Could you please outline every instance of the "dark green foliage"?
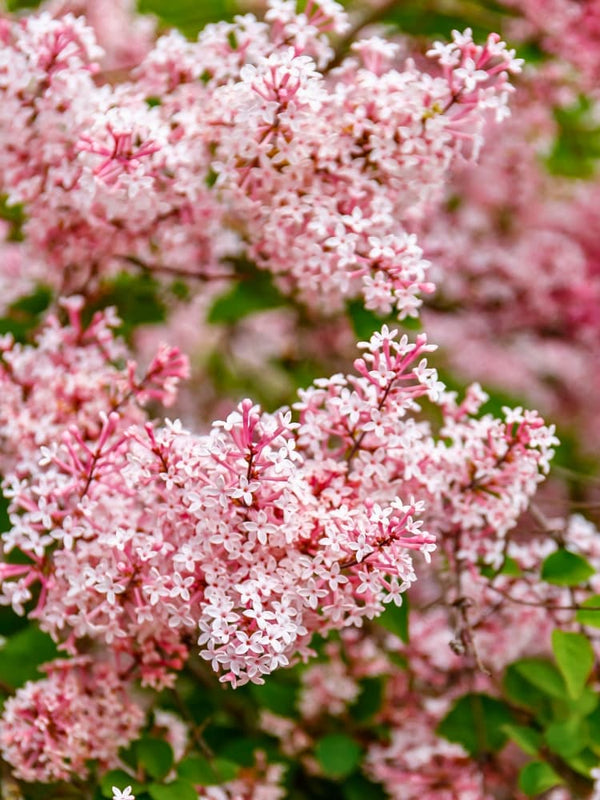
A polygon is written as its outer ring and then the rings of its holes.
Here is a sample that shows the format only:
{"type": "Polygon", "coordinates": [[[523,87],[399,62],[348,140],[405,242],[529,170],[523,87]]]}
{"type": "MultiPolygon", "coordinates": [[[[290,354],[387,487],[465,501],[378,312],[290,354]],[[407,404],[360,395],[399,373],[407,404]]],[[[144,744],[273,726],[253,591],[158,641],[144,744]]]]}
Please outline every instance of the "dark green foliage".
{"type": "Polygon", "coordinates": [[[235,3],[230,0],[211,0],[211,2],[204,2],[200,0],[139,0],[138,5],[139,11],[143,13],[151,13],[157,16],[164,26],[177,28],[188,37],[192,38],[209,23],[232,18],[238,9],[235,3]]]}
{"type": "Polygon", "coordinates": [[[122,322],[118,332],[126,339],[130,340],[135,329],[141,325],[148,324],[157,324],[165,321],[167,316],[167,299],[164,288],[149,272],[135,273],[121,272],[116,276],[103,282],[85,310],[85,318],[90,319],[94,311],[114,306],[122,322]]]}
{"type": "Polygon", "coordinates": [[[248,264],[248,270],[241,275],[240,280],[215,300],[208,314],[208,322],[215,324],[233,324],[253,313],[271,309],[284,305],[286,301],[274,285],[272,278],[267,272],[252,268],[248,264]]]}
{"type": "Polygon", "coordinates": [[[451,710],[438,726],[438,733],[450,741],[460,744],[470,755],[475,756],[498,751],[503,747],[507,740],[504,726],[514,721],[510,708],[503,702],[497,699],[481,693],[471,693],[458,699],[451,710]]]}
{"type": "Polygon", "coordinates": [[[377,618],[376,623],[397,636],[406,644],[409,642],[409,606],[408,595],[404,593],[402,605],[398,606],[393,603],[389,603],[383,613],[377,618]]]}
{"type": "Polygon", "coordinates": [[[42,675],[38,671],[38,666],[59,656],[56,646],[50,637],[30,623],[25,627],[12,634],[0,652],[0,682],[15,689],[21,686],[28,680],[40,679],[42,675]]]}
{"type": "Polygon", "coordinates": [[[573,178],[590,179],[597,173],[597,162],[600,157],[600,127],[591,112],[592,105],[589,99],[584,96],[580,96],[577,102],[570,107],[555,109],[554,115],[559,129],[558,135],[553,148],[546,162],[549,170],[553,174],[573,178]]]}
{"type": "Polygon", "coordinates": [[[25,342],[40,324],[41,316],[48,308],[52,299],[52,292],[47,286],[38,286],[33,293],[21,298],[9,306],[4,317],[0,317],[0,334],[11,334],[17,342],[25,342]]]}
{"type": "Polygon", "coordinates": [[[336,733],[322,737],[317,743],[315,749],[315,755],[325,775],[332,778],[342,778],[352,773],[358,767],[361,756],[361,749],[357,742],[346,734],[336,733]]]}

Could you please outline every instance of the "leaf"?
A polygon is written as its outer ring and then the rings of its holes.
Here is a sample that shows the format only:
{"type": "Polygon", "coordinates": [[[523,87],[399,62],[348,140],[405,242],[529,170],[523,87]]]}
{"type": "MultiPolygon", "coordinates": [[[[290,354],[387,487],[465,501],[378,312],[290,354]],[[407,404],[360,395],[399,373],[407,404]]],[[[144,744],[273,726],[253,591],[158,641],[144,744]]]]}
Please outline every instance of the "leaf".
{"type": "Polygon", "coordinates": [[[407,645],[409,641],[409,604],[408,597],[405,593],[402,599],[402,603],[399,607],[394,603],[389,603],[383,613],[376,619],[376,623],[397,636],[407,645]]]}
{"type": "Polygon", "coordinates": [[[384,680],[380,677],[371,677],[363,679],[360,683],[361,690],[359,696],[350,708],[350,714],[352,719],[358,722],[363,722],[367,720],[380,710],[383,701],[384,685],[384,680]]]}
{"type": "Polygon", "coordinates": [[[579,717],[573,716],[565,721],[555,722],[548,726],[544,734],[545,739],[549,747],[560,756],[564,758],[569,758],[578,754],[587,746],[589,739],[588,727],[579,717]]]}
{"type": "Polygon", "coordinates": [[[254,313],[279,307],[284,304],[285,300],[273,283],[269,274],[263,271],[258,270],[235,283],[232,288],[216,298],[208,313],[207,319],[210,324],[233,324],[247,316],[254,313]]]}
{"type": "Polygon", "coordinates": [[[177,767],[177,773],[179,777],[187,780],[196,785],[206,786],[221,783],[211,764],[208,760],[202,756],[189,756],[181,761],[177,767]]]}
{"type": "Polygon", "coordinates": [[[519,777],[519,786],[524,793],[528,796],[534,796],[542,793],[562,782],[560,778],[549,765],[544,762],[538,761],[533,761],[523,767],[520,772],[519,777]]]}
{"type": "Polygon", "coordinates": [[[211,0],[211,2],[200,2],[196,0],[140,0],[138,7],[141,13],[152,13],[159,17],[166,25],[176,27],[189,37],[193,37],[209,23],[224,20],[231,19],[236,10],[235,4],[229,0],[211,0]]]}
{"type": "Polygon", "coordinates": [[[560,549],[546,557],[542,565],[541,574],[542,579],[551,584],[565,586],[575,586],[588,580],[591,576],[595,574],[595,570],[586,559],[579,555],[564,549],[560,549]]]}
{"type": "Polygon", "coordinates": [[[0,533],[4,532],[9,530],[11,526],[8,514],[8,507],[9,503],[0,490],[0,533]]]}
{"type": "Polygon", "coordinates": [[[293,717],[297,715],[296,709],[297,697],[297,687],[292,684],[288,684],[281,682],[272,677],[267,679],[263,685],[253,684],[250,689],[250,693],[259,706],[281,716],[288,717],[293,717]]]}
{"type": "Polygon", "coordinates": [[[168,743],[164,740],[152,737],[144,737],[136,742],[134,746],[138,762],[144,769],[148,775],[155,779],[159,780],[165,777],[172,767],[174,758],[172,749],[168,743]]]}
{"type": "Polygon", "coordinates": [[[94,299],[94,303],[85,309],[84,322],[88,320],[94,311],[111,306],[116,307],[118,316],[123,321],[117,332],[127,339],[130,339],[135,328],[147,324],[157,324],[165,321],[167,314],[167,308],[161,293],[161,286],[153,276],[146,273],[130,273],[122,272],[103,283],[94,299]]]}
{"type": "Polygon", "coordinates": [[[588,727],[590,739],[593,745],[600,748],[600,708],[597,707],[586,720],[588,727]]]}
{"type": "Polygon", "coordinates": [[[15,689],[23,685],[26,681],[40,678],[38,666],[57,657],[57,648],[50,636],[42,632],[36,627],[30,625],[11,636],[0,651],[0,680],[15,689]]]}
{"type": "Polygon", "coordinates": [[[559,668],[565,680],[570,697],[575,698],[580,696],[593,667],[594,661],[594,652],[591,644],[584,634],[565,632],[557,629],[552,632],[552,647],[559,668]]]}
{"type": "Polygon", "coordinates": [[[519,725],[507,724],[502,727],[503,732],[526,753],[533,756],[536,756],[542,743],[542,737],[539,732],[530,727],[519,725]]]}
{"type": "Polygon", "coordinates": [[[505,725],[513,723],[513,717],[509,707],[499,700],[484,694],[472,693],[459,698],[451,710],[438,725],[437,733],[450,741],[460,744],[471,756],[498,751],[503,747],[507,740],[507,735],[503,729],[505,725]]]}
{"type": "Polygon", "coordinates": [[[357,767],[360,761],[362,750],[355,740],[345,734],[330,734],[320,739],[316,744],[315,755],[325,774],[332,778],[342,778],[352,773],[357,767]]]}
{"type": "Polygon", "coordinates": [[[363,300],[352,300],[347,303],[347,311],[356,337],[360,340],[368,340],[374,332],[380,331],[385,320],[372,311],[365,308],[363,300]]]}
{"type": "Polygon", "coordinates": [[[597,609],[600,609],[600,595],[594,595],[582,603],[580,609],[576,612],[575,619],[578,623],[592,627],[600,628],[600,610],[588,610],[590,606],[597,609]]]}
{"type": "Polygon", "coordinates": [[[193,784],[186,780],[182,779],[178,779],[166,784],[151,784],[147,790],[153,800],[198,800],[198,794],[193,784]]]}
{"type": "Polygon", "coordinates": [[[550,662],[540,658],[526,658],[514,663],[513,667],[534,686],[551,696],[559,699],[563,699],[565,695],[565,683],[561,674],[557,669],[555,665],[550,662]]]}
{"type": "Polygon", "coordinates": [[[558,133],[554,146],[546,161],[547,167],[552,174],[565,176],[571,178],[592,178],[597,171],[597,162],[600,157],[600,128],[593,112],[593,103],[583,95],[578,98],[577,102],[568,107],[555,109],[554,114],[557,123],[558,133]]]}
{"type": "Polygon", "coordinates": [[[225,758],[216,758],[213,763],[214,768],[220,783],[225,783],[235,779],[237,777],[239,770],[239,765],[225,758]]]}
{"type": "Polygon", "coordinates": [[[133,794],[137,794],[143,790],[144,786],[125,771],[120,769],[114,769],[104,774],[100,780],[100,787],[103,795],[112,799],[113,795],[112,788],[114,786],[123,791],[127,786],[131,786],[133,794]]]}
{"type": "Polygon", "coordinates": [[[20,298],[9,306],[5,314],[0,320],[0,334],[10,333],[17,341],[25,341],[30,333],[38,326],[40,316],[49,306],[52,296],[52,291],[46,286],[39,284],[33,292],[20,298]]]}
{"type": "Polygon", "coordinates": [[[587,748],[574,756],[570,757],[566,759],[569,766],[575,771],[589,779],[591,770],[598,767],[598,756],[591,748],[587,748]]]}
{"type": "Polygon", "coordinates": [[[260,737],[256,736],[252,737],[236,737],[227,742],[219,751],[220,757],[239,766],[246,767],[252,767],[255,763],[255,751],[260,745],[260,737]]]}
{"type": "Polygon", "coordinates": [[[344,800],[386,800],[387,796],[380,785],[372,783],[360,774],[355,774],[343,782],[341,789],[344,800]]]}
{"type": "Polygon", "coordinates": [[[576,698],[572,698],[567,695],[563,698],[563,702],[568,711],[568,716],[575,716],[581,718],[591,713],[598,705],[600,698],[589,686],[586,686],[581,694],[576,698]]]}

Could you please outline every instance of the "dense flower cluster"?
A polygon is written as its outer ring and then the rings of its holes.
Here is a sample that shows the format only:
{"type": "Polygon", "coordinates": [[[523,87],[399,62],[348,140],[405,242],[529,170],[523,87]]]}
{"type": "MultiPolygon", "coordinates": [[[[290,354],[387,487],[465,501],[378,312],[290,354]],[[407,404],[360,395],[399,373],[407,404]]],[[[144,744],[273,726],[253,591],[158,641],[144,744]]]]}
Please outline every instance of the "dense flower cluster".
{"type": "Polygon", "coordinates": [[[27,683],[5,704],[0,732],[0,745],[3,755],[15,768],[15,775],[27,781],[53,782],[68,779],[74,774],[84,779],[89,773],[89,759],[97,759],[104,768],[117,764],[117,750],[136,737],[144,721],[144,712],[128,698],[126,687],[117,674],[108,664],[93,664],[84,658],[53,662],[48,668],[48,677],[27,683]]]}
{"type": "Polygon", "coordinates": [[[426,254],[436,266],[432,276],[440,288],[424,318],[427,329],[444,350],[453,370],[469,379],[479,379],[514,396],[527,397],[540,408],[571,425],[586,428],[589,445],[595,445],[600,435],[600,421],[595,403],[600,323],[600,254],[597,242],[599,182],[576,181],[550,174],[544,162],[550,157],[553,140],[560,132],[547,97],[559,104],[566,90],[568,103],[573,103],[570,88],[548,70],[530,75],[515,94],[516,114],[506,124],[506,135],[487,142],[476,171],[465,165],[457,172],[444,212],[429,219],[421,235],[426,254]]]}
{"type": "Polygon", "coordinates": [[[541,41],[544,49],[556,54],[576,68],[580,73],[584,89],[596,92],[600,75],[600,10],[596,0],[527,0],[503,0],[504,4],[519,11],[523,16],[516,19],[513,24],[513,32],[518,38],[541,41]]]}
{"type": "Polygon", "coordinates": [[[290,3],[272,2],[262,23],[250,15],[207,28],[193,44],[174,32],[160,39],[128,80],[111,86],[97,64],[103,55],[90,28],[69,13],[54,19],[47,12],[12,23],[3,22],[0,78],[2,155],[0,188],[12,203],[24,204],[28,217],[25,227],[28,248],[45,254],[52,283],[70,291],[80,290],[98,274],[135,260],[164,271],[185,271],[203,278],[219,272],[222,260],[244,248],[249,257],[282,278],[284,287],[325,308],[339,307],[342,298],[362,293],[369,308],[414,316],[421,292],[430,290],[425,261],[414,237],[401,230],[401,221],[420,215],[441,192],[449,167],[457,155],[477,151],[484,118],[491,108],[498,120],[505,116],[509,74],[519,72],[520,62],[493,34],[482,47],[474,44],[469,30],[455,35],[452,44],[437,44],[429,53],[440,74],[423,73],[411,61],[398,65],[394,46],[375,39],[362,41],[339,68],[326,72],[333,53],[323,31],[343,31],[345,14],[334,2],[298,15],[290,3]]]}
{"type": "Polygon", "coordinates": [[[476,44],[468,27],[445,43],[388,37],[376,20],[411,19],[417,6],[373,3],[365,16],[332,0],[257,0],[250,12],[205,27],[194,41],[136,13],[131,0],[47,0],[37,12],[0,16],[0,330],[0,394],[0,521],[8,514],[0,561],[0,624],[10,617],[8,636],[0,638],[0,756],[28,800],[30,782],[71,782],[74,794],[109,798],[197,796],[199,800],[275,800],[323,796],[347,777],[340,794],[398,800],[519,800],[545,792],[550,800],[598,796],[598,699],[600,534],[592,519],[599,495],[592,475],[552,481],[533,505],[559,440],[537,411],[504,405],[510,394],[585,430],[588,448],[600,439],[597,405],[599,306],[598,191],[594,158],[598,20],[594,2],[507,0],[481,15],[506,15],[506,31],[562,57],[530,66],[512,89],[522,63],[496,33],[476,44]],[[16,650],[33,635],[56,643],[65,656],[41,667],[46,677],[25,683],[9,671],[16,650]],[[130,311],[129,287],[151,300],[139,316],[165,321],[150,332],[130,311]],[[475,384],[451,392],[457,374],[501,388],[502,400],[475,384]],[[569,178],[572,142],[581,159],[586,181],[569,178]],[[179,406],[174,404],[191,365],[179,347],[190,352],[194,380],[179,406]],[[243,397],[258,377],[257,402],[243,397]],[[433,363],[451,368],[442,381],[433,363]]]}
{"type": "MultiPolygon", "coordinates": [[[[5,536],[5,549],[19,548],[33,563],[3,567],[2,599],[21,614],[36,581],[43,586],[35,612],[41,626],[76,650],[79,639],[90,636],[135,659],[146,683],[166,682],[168,670],[179,669],[197,628],[202,655],[230,682],[261,681],[261,676],[308,653],[311,634],[356,623],[378,614],[416,579],[409,551],[418,549],[428,556],[435,538],[421,529],[423,515],[434,532],[460,529],[477,555],[496,561],[502,536],[514,523],[545,471],[555,437],[537,416],[511,412],[504,421],[469,416],[477,407],[473,391],[459,407],[421,356],[431,349],[422,335],[414,344],[385,329],[363,345],[368,351],[355,364],[358,375],[321,380],[300,395],[298,424],[286,410],[265,415],[248,400],[206,436],[191,435],[175,422],[161,428],[133,423],[128,409],[104,396],[105,409],[94,408],[102,421],[93,427],[68,426],[58,443],[43,449],[43,469],[25,479],[12,472],[5,479],[6,492],[12,499],[12,531],[5,536]],[[427,422],[414,420],[418,397],[429,397],[448,417],[436,441],[427,422]]],[[[61,334],[68,341],[77,325],[76,321],[61,334]]],[[[81,424],[90,410],[83,403],[81,424]]]]}

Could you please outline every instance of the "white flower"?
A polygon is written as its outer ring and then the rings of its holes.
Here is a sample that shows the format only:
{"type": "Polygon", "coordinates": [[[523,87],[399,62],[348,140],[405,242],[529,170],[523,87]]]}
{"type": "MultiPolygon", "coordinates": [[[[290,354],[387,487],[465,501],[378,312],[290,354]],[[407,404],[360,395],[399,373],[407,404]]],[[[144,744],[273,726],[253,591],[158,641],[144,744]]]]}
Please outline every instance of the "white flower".
{"type": "Polygon", "coordinates": [[[132,794],[132,790],[131,786],[127,786],[124,790],[120,790],[114,786],[112,788],[113,796],[112,800],[135,800],[135,796],[132,794]]]}

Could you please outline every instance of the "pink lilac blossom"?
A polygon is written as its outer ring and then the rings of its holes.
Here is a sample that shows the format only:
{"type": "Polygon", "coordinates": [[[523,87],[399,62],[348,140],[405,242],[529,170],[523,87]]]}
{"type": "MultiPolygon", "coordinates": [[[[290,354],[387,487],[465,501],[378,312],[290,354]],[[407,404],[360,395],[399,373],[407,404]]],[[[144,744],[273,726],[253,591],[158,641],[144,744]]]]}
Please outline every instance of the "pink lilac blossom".
{"type": "Polygon", "coordinates": [[[556,55],[577,69],[583,86],[588,91],[597,92],[600,75],[600,9],[596,0],[503,0],[503,4],[519,12],[523,16],[514,20],[510,26],[511,39],[540,41],[545,51],[556,55]]]}
{"type": "Polygon", "coordinates": [[[410,551],[421,551],[428,560],[435,537],[422,529],[424,517],[436,533],[459,527],[484,557],[496,559],[500,539],[516,520],[547,468],[554,436],[536,415],[515,410],[504,421],[469,416],[477,407],[479,393],[473,390],[459,406],[422,357],[432,349],[421,335],[414,344],[385,328],[364,345],[365,354],[355,362],[356,375],[321,380],[300,395],[298,423],[286,409],[267,415],[247,400],[203,437],[187,433],[178,422],[160,426],[122,421],[126,409],[106,409],[95,429],[82,431],[71,425],[54,445],[44,449],[40,469],[23,478],[9,473],[4,482],[11,501],[12,530],[4,536],[6,552],[16,547],[30,557],[31,565],[3,565],[2,601],[21,613],[35,583],[42,584],[34,615],[42,627],[76,653],[78,641],[87,636],[134,660],[145,683],[161,686],[182,666],[195,634],[203,657],[229,683],[261,682],[264,675],[310,653],[311,634],[357,624],[382,612],[385,602],[396,601],[416,577],[410,551]],[[434,440],[429,423],[415,420],[419,397],[437,404],[447,418],[441,433],[450,443],[434,440]]]}
{"type": "Polygon", "coordinates": [[[156,34],[156,21],[152,16],[138,14],[134,0],[77,0],[49,0],[42,4],[41,10],[49,13],[52,17],[59,18],[71,13],[74,17],[85,17],[87,23],[93,30],[98,43],[104,52],[100,64],[102,70],[108,72],[127,70],[137,65],[153,47],[156,34]]]}
{"type": "Polygon", "coordinates": [[[33,346],[16,343],[10,335],[0,337],[0,389],[2,396],[0,411],[0,472],[5,475],[12,473],[19,479],[38,470],[40,447],[54,447],[73,424],[77,426],[80,438],[90,442],[96,440],[108,418],[103,421],[100,415],[118,412],[120,431],[133,424],[142,424],[146,417],[141,409],[153,400],[169,406],[174,399],[178,381],[188,373],[187,361],[177,349],[160,343],[148,358],[148,365],[144,376],[136,375],[136,366],[123,342],[114,336],[114,328],[120,323],[111,309],[96,314],[87,326],[82,323],[83,299],[74,297],[62,302],[62,309],[68,316],[68,325],[61,325],[57,316],[48,317],[33,346]]]}
{"type": "Polygon", "coordinates": [[[427,254],[436,266],[432,277],[441,287],[423,316],[424,325],[438,343],[454,372],[469,379],[476,378],[504,392],[523,397],[567,426],[587,432],[583,446],[594,447],[600,434],[595,385],[597,380],[600,282],[599,255],[596,232],[598,228],[598,180],[575,181],[549,174],[544,161],[558,132],[548,101],[549,96],[558,102],[562,88],[570,86],[558,74],[542,69],[527,75],[515,95],[516,113],[506,125],[506,135],[487,140],[476,173],[466,164],[456,172],[444,212],[430,218],[420,236],[427,254]]]}
{"type": "Polygon", "coordinates": [[[89,774],[89,760],[97,760],[103,768],[110,768],[118,763],[117,751],[138,736],[146,714],[128,697],[129,686],[120,679],[116,671],[106,663],[91,663],[89,659],[80,659],[52,662],[47,668],[48,676],[42,680],[28,682],[6,701],[0,722],[0,750],[4,759],[13,767],[15,776],[26,781],[54,782],[68,779],[74,774],[83,779],[89,774]]]}
{"type": "Polygon", "coordinates": [[[365,42],[335,70],[325,69],[331,54],[324,32],[344,29],[344,11],[335,3],[310,3],[302,14],[293,13],[293,3],[273,1],[262,22],[249,15],[207,27],[193,44],[174,33],[161,37],[129,79],[111,86],[97,64],[102,55],[90,27],[70,14],[54,19],[46,12],[2,25],[3,53],[0,70],[3,193],[26,208],[25,241],[47,259],[51,280],[65,291],[89,289],[97,275],[134,261],[152,268],[206,278],[223,273],[222,260],[240,251],[279,277],[282,287],[323,308],[338,309],[345,297],[363,295],[369,308],[414,317],[420,304],[420,294],[432,289],[426,275],[428,265],[414,236],[402,229],[402,221],[422,215],[440,195],[452,162],[477,152],[486,115],[500,120],[507,114],[508,76],[520,72],[520,60],[492,33],[483,46],[474,44],[470,31],[454,32],[451,44],[437,43],[430,52],[433,74],[422,72],[411,62],[383,65],[378,42],[365,42]]]}

